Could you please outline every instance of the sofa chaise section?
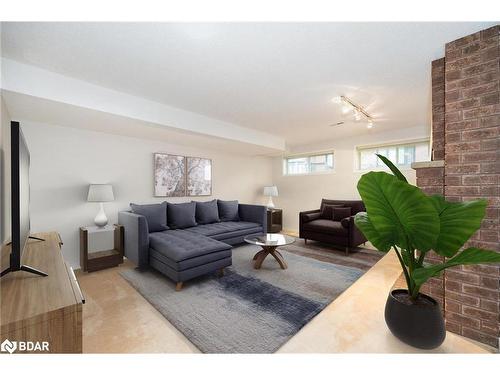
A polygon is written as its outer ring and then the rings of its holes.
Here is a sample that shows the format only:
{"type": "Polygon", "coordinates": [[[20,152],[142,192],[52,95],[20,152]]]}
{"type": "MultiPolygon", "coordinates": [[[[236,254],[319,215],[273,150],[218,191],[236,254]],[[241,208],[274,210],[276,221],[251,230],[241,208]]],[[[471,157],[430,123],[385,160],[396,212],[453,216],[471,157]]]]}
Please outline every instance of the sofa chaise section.
{"type": "Polygon", "coordinates": [[[205,274],[214,270],[220,270],[232,264],[231,250],[232,246],[205,236],[190,233],[185,230],[173,230],[169,231],[151,233],[150,237],[149,262],[150,266],[163,273],[177,283],[181,283],[192,278],[205,274]]]}

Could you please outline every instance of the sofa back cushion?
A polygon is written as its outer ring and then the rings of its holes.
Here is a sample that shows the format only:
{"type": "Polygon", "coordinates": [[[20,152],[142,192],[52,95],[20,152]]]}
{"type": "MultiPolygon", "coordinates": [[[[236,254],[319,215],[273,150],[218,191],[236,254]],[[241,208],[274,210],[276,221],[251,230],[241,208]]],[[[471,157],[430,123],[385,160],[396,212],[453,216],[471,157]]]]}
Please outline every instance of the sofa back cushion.
{"type": "Polygon", "coordinates": [[[323,204],[320,211],[320,218],[322,219],[329,220],[333,220],[333,208],[336,208],[345,207],[341,204],[336,205],[330,204],[323,204]]]}
{"type": "Polygon", "coordinates": [[[196,210],[196,206],[195,202],[189,202],[185,203],[179,203],[175,204],[171,203],[168,203],[167,208],[167,212],[168,226],[172,229],[181,229],[195,226],[197,225],[195,217],[196,210]]]}
{"type": "Polygon", "coordinates": [[[151,204],[141,205],[130,203],[130,206],[133,213],[144,216],[146,219],[148,225],[148,229],[149,233],[162,231],[170,229],[167,225],[167,201],[159,204],[151,204]]]}
{"type": "Polygon", "coordinates": [[[322,199],[321,206],[322,208],[324,204],[337,205],[342,204],[344,208],[345,207],[351,207],[351,215],[354,215],[359,212],[365,212],[366,210],[363,201],[359,200],[336,200],[322,199]]]}
{"type": "Polygon", "coordinates": [[[340,222],[341,220],[350,216],[352,211],[351,207],[341,207],[343,208],[335,207],[337,208],[333,208],[333,221],[338,221],[340,222]]]}
{"type": "Polygon", "coordinates": [[[220,222],[219,215],[217,200],[215,198],[214,200],[205,202],[195,202],[196,208],[196,222],[199,224],[209,224],[213,223],[220,222]]]}
{"type": "Polygon", "coordinates": [[[239,206],[239,204],[237,200],[231,201],[227,201],[217,200],[219,216],[220,221],[224,222],[227,221],[238,221],[240,220],[238,212],[239,206]]]}

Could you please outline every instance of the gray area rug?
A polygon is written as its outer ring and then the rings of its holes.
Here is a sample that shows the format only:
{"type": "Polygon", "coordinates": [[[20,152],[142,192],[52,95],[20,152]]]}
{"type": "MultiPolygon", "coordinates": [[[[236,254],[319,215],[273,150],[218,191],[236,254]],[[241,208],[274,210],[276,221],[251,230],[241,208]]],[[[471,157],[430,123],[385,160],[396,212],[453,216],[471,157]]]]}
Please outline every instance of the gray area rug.
{"type": "Polygon", "coordinates": [[[251,244],[233,248],[233,265],[226,269],[225,277],[210,275],[186,282],[181,292],[176,292],[174,283],[161,274],[153,270],[142,271],[131,269],[121,272],[122,276],[147,300],[194,344],[204,353],[273,353],[365,272],[360,269],[321,261],[280,249],[288,264],[288,270],[281,270],[274,258],[268,256],[259,271],[254,269],[252,257],[260,248],[251,244]]]}

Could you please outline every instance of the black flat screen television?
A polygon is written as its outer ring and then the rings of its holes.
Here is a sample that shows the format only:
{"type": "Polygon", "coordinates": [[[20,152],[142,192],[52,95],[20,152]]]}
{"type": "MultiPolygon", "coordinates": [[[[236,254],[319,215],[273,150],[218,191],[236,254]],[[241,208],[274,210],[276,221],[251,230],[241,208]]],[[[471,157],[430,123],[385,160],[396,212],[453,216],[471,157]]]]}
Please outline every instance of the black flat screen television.
{"type": "Polygon", "coordinates": [[[9,267],[2,271],[0,277],[5,275],[10,272],[20,271],[24,271],[43,276],[48,276],[46,274],[32,267],[22,264],[22,254],[28,244],[29,238],[43,241],[43,239],[30,236],[30,213],[29,209],[30,199],[29,169],[30,167],[30,154],[23,134],[19,122],[12,121],[11,124],[11,229],[11,249],[9,267]]]}

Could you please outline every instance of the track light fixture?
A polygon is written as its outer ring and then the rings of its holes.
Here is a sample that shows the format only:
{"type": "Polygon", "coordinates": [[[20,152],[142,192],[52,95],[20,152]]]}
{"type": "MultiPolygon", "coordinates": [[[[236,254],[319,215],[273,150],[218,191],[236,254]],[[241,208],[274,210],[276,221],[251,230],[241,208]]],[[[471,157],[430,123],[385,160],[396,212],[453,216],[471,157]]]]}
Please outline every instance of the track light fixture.
{"type": "Polygon", "coordinates": [[[342,105],[342,113],[345,114],[350,113],[348,112],[353,111],[355,121],[360,121],[363,117],[368,123],[366,127],[370,129],[374,126],[374,122],[372,117],[364,108],[357,104],[352,101],[352,100],[345,96],[338,96],[334,98],[333,97],[332,102],[342,105]]]}

